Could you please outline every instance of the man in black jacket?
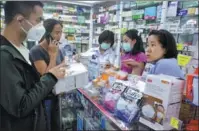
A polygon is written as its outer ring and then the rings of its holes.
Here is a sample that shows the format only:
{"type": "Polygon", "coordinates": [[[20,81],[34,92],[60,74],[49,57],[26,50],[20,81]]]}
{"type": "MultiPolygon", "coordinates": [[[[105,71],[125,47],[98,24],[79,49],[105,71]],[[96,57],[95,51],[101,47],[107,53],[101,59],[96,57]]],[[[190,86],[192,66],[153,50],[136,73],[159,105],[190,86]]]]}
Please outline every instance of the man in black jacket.
{"type": "MultiPolygon", "coordinates": [[[[28,55],[28,50],[23,46],[22,42],[31,34],[31,37],[40,39],[38,30],[35,25],[37,25],[42,21],[43,11],[43,4],[38,1],[9,1],[4,4],[5,16],[5,20],[6,26],[3,32],[0,36],[1,46],[0,53],[1,57],[0,70],[1,77],[0,96],[0,131],[42,131],[47,130],[46,125],[45,112],[43,106],[43,100],[52,90],[57,81],[57,79],[65,77],[65,69],[61,66],[53,68],[47,73],[41,77],[37,74],[37,72],[32,66],[29,62],[28,55]]],[[[56,44],[54,50],[58,49],[56,44]]]]}

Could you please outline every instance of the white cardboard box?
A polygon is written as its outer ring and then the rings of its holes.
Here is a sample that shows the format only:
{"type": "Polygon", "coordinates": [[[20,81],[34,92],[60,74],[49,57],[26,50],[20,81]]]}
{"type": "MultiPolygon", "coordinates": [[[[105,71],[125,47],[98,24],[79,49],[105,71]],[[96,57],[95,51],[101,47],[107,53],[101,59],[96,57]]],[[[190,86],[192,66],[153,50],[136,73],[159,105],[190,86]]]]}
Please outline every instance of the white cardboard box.
{"type": "Polygon", "coordinates": [[[173,128],[170,125],[170,118],[173,117],[178,118],[179,116],[181,102],[184,85],[184,80],[181,80],[175,77],[163,75],[148,75],[146,81],[146,86],[144,90],[145,97],[144,98],[143,104],[141,110],[141,116],[139,121],[155,130],[169,130],[173,128]]]}
{"type": "Polygon", "coordinates": [[[66,72],[69,72],[69,75],[66,75],[64,79],[59,79],[54,88],[54,91],[52,91],[56,94],[60,94],[61,93],[70,91],[77,88],[82,88],[86,85],[88,84],[88,72],[84,65],[80,63],[75,63],[71,64],[69,68],[66,69],[66,72]]]}

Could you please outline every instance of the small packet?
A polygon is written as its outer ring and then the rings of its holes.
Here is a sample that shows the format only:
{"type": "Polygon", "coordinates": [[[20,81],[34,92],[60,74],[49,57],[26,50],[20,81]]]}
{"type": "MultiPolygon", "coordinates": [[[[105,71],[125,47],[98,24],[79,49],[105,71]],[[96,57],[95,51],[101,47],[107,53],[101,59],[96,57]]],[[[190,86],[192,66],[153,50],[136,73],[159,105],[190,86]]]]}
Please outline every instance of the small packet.
{"type": "Polygon", "coordinates": [[[113,85],[106,94],[104,98],[104,107],[110,111],[110,112],[114,112],[115,110],[115,108],[117,101],[121,95],[124,90],[125,90],[126,86],[123,84],[119,82],[115,82],[113,85]]]}
{"type": "Polygon", "coordinates": [[[134,122],[133,121],[136,117],[140,109],[141,100],[143,96],[143,94],[137,90],[133,88],[130,87],[128,88],[124,91],[122,95],[118,101],[116,107],[116,113],[115,111],[116,116],[125,122],[130,124],[130,123],[134,122]]]}

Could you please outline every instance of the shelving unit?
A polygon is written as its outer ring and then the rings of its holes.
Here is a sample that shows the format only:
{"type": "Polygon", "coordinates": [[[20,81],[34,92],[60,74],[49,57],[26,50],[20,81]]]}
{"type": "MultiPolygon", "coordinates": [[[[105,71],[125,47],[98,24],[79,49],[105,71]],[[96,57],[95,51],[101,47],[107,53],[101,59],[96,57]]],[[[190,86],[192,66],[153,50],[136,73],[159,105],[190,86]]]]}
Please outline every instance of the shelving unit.
{"type": "Polygon", "coordinates": [[[54,18],[60,20],[63,24],[63,31],[66,35],[66,38],[70,44],[75,44],[73,45],[77,48],[77,52],[85,52],[89,47],[89,40],[90,32],[89,28],[90,22],[90,13],[91,7],[85,5],[81,5],[69,3],[59,2],[44,2],[44,15],[45,19],[50,18],[54,18]]]}
{"type": "Polygon", "coordinates": [[[3,2],[1,0],[0,5],[0,29],[1,33],[4,27],[5,27],[4,20],[4,13],[3,6],[3,2]]]}

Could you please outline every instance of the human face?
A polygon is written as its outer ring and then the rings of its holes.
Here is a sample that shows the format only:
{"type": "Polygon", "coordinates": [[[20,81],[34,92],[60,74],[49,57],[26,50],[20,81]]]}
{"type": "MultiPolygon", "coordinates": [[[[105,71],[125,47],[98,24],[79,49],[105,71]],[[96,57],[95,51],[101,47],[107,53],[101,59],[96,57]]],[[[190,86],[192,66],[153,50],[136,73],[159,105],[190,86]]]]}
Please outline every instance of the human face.
{"type": "Polygon", "coordinates": [[[43,8],[39,6],[36,6],[32,9],[34,10],[30,13],[29,17],[24,17],[23,15],[19,15],[17,16],[17,20],[18,20],[20,25],[17,27],[22,27],[23,30],[21,30],[21,34],[26,36],[27,32],[34,26],[42,22],[43,18],[43,8]]]}
{"type": "Polygon", "coordinates": [[[164,58],[164,56],[166,52],[166,51],[162,46],[158,39],[158,37],[154,35],[150,35],[148,38],[147,48],[146,51],[147,61],[150,62],[154,62],[162,58],[164,58]]]}
{"type": "Polygon", "coordinates": [[[108,41],[103,41],[100,46],[100,49],[104,51],[110,48],[111,47],[111,43],[108,41]]]}
{"type": "Polygon", "coordinates": [[[136,39],[132,40],[126,35],[124,35],[123,38],[123,43],[129,43],[131,47],[132,48],[133,48],[136,42],[136,39]]]}
{"type": "Polygon", "coordinates": [[[62,26],[60,24],[56,24],[54,27],[52,33],[51,31],[51,36],[52,36],[54,40],[60,41],[62,33],[62,26]]]}

